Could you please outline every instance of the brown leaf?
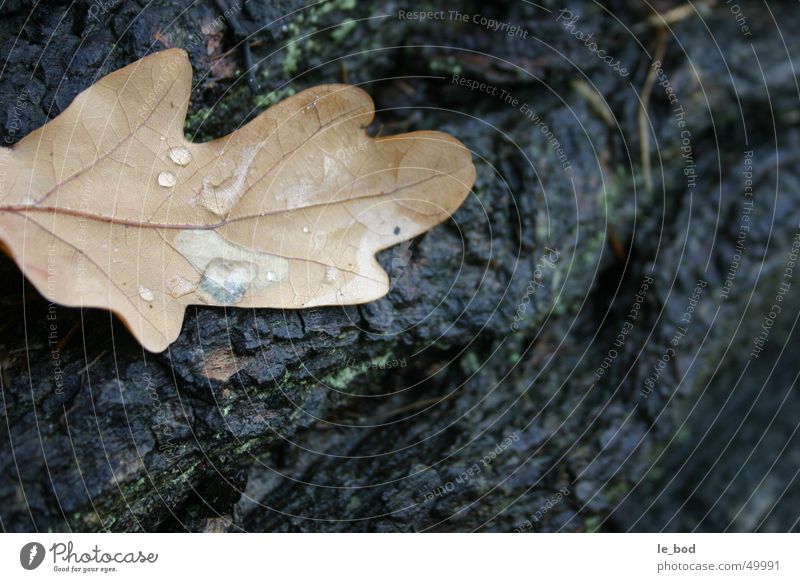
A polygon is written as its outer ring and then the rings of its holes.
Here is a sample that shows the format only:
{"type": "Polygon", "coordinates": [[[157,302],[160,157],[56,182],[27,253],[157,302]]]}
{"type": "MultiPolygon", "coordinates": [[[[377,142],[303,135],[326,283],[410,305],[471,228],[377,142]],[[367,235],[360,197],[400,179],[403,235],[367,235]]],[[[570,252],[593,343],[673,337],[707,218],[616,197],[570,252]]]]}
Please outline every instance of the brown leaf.
{"type": "Polygon", "coordinates": [[[441,132],[423,131],[372,139],[364,132],[375,114],[372,99],[361,89],[344,85],[321,85],[284,100],[228,136],[203,144],[187,142],[183,131],[193,75],[184,51],[173,49],[148,56],[107,76],[86,90],[59,116],[12,147],[0,149],[0,241],[43,295],[63,305],[107,308],[117,313],[147,350],[161,351],[179,336],[186,305],[291,308],[362,303],[382,297],[389,289],[388,277],[375,260],[376,252],[422,233],[452,215],[473,185],[475,172],[469,151],[457,140],[441,132]]]}

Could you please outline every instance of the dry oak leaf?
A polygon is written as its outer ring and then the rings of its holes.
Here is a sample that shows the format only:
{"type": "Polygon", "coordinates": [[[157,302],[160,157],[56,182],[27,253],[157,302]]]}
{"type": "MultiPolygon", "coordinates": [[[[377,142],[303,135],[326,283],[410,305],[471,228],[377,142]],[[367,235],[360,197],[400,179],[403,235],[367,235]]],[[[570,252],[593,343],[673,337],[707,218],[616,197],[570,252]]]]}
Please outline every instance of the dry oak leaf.
{"type": "Polygon", "coordinates": [[[364,131],[375,115],[372,100],[363,90],[347,85],[318,85],[283,101],[228,136],[206,143],[187,142],[183,132],[193,73],[184,50],[172,49],[150,55],[103,78],[80,94],[63,113],[10,148],[0,148],[0,241],[38,290],[51,301],[70,306],[107,308],[116,313],[147,350],[162,351],[179,336],[187,304],[246,307],[297,308],[370,302],[388,293],[389,279],[374,257],[376,252],[422,233],[448,218],[462,203],[474,183],[475,171],[469,151],[456,139],[441,132],[423,131],[372,139],[364,131]]]}

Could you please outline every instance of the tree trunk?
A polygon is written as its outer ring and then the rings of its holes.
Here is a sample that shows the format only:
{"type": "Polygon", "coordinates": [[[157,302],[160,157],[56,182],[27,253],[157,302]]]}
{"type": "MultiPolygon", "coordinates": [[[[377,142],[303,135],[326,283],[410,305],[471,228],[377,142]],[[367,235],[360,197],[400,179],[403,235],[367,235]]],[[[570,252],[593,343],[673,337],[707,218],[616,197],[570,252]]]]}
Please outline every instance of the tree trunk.
{"type": "MultiPolygon", "coordinates": [[[[780,288],[800,216],[796,79],[769,12],[752,6],[748,37],[725,5],[671,23],[671,31],[649,20],[647,5],[612,1],[608,12],[589,2],[569,16],[558,2],[459,3],[466,21],[447,11],[435,21],[403,16],[392,2],[339,0],[306,7],[300,2],[196,3],[192,2],[55,2],[31,11],[24,2],[6,2],[2,11],[1,127],[8,146],[56,115],[97,78],[156,50],[186,47],[196,72],[187,135],[198,142],[224,135],[287,95],[320,82],[359,83],[377,102],[376,133],[438,128],[457,136],[474,151],[478,175],[473,193],[451,221],[378,257],[393,281],[388,297],[363,306],[292,311],[191,307],[179,339],[163,354],[147,354],[109,313],[50,305],[30,286],[10,259],[2,258],[3,349],[0,448],[0,526],[7,531],[241,531],[549,531],[697,529],[797,529],[797,493],[784,493],[795,477],[794,464],[772,462],[798,456],[795,346],[788,346],[798,307],[797,293],[787,293],[761,353],[751,353],[780,288]],[[259,93],[252,92],[243,73],[242,33],[252,47],[259,93]],[[752,198],[745,195],[746,160],[752,160],[752,198]],[[750,216],[744,249],[739,244],[744,215],[750,216]]],[[[800,13],[781,14],[781,29],[798,30],[800,13]]],[[[655,2],[664,14],[679,3],[655,2]]]]}

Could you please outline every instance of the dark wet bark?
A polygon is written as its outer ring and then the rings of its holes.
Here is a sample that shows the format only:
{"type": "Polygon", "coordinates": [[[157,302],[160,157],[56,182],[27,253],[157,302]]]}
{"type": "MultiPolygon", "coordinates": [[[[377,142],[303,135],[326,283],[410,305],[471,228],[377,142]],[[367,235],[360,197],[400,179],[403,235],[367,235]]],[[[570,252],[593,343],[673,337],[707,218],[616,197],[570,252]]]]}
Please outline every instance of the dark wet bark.
{"type": "MultiPolygon", "coordinates": [[[[580,8],[575,29],[589,33],[630,72],[626,75],[603,62],[557,18],[561,5],[461,3],[460,10],[521,26],[513,36],[470,22],[399,20],[394,4],[340,0],[305,10],[299,2],[250,2],[236,12],[237,28],[249,35],[261,94],[248,88],[239,37],[215,2],[57,3],[30,13],[23,3],[7,2],[0,9],[0,53],[6,66],[0,78],[0,127],[9,145],[55,116],[98,77],[164,46],[186,47],[196,71],[187,133],[199,141],[225,134],[287,94],[321,82],[365,83],[379,110],[374,132],[435,128],[453,133],[475,151],[478,176],[474,193],[449,223],[380,256],[394,284],[388,297],[365,306],[299,311],[190,308],[180,339],[165,354],[148,355],[108,313],[51,306],[31,288],[9,259],[2,259],[2,390],[0,434],[0,525],[8,530],[506,531],[702,529],[796,529],[797,392],[791,388],[798,364],[790,338],[797,312],[797,293],[789,292],[758,359],[749,355],[781,284],[800,215],[798,90],[788,56],[797,57],[794,38],[784,50],[769,12],[753,3],[748,13],[753,35],[745,36],[724,6],[672,24],[675,37],[646,22],[649,12],[620,1],[608,4],[627,30],[592,3],[580,8]],[[661,54],[665,76],[656,78],[649,98],[651,185],[640,155],[639,100],[654,54],[661,54]],[[745,152],[752,150],[754,198],[746,242],[728,298],[722,296],[742,225],[745,152]],[[453,83],[453,74],[498,87],[494,95],[453,83]],[[349,24],[342,22],[391,12],[393,16],[349,24]]],[[[797,11],[781,14],[782,30],[798,29],[797,11]]]]}

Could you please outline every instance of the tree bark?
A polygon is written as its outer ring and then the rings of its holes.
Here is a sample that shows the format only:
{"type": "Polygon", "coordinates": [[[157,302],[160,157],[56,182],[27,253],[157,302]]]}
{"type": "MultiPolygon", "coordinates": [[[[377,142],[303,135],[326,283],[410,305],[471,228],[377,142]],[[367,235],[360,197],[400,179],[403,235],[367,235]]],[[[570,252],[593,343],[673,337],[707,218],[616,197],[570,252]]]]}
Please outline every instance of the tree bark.
{"type": "MultiPolygon", "coordinates": [[[[151,52],[174,46],[187,48],[196,74],[186,135],[200,141],[224,135],[288,94],[325,81],[363,84],[379,108],[374,133],[438,128],[457,136],[474,151],[479,174],[472,195],[450,222],[379,256],[393,283],[388,297],[363,306],[295,311],[191,308],[179,339],[164,354],[147,354],[109,313],[50,305],[30,287],[10,259],[0,261],[4,318],[0,447],[0,525],[6,531],[512,531],[796,528],[797,506],[783,491],[795,478],[791,464],[769,465],[785,442],[795,456],[797,396],[790,390],[796,365],[784,352],[797,315],[797,294],[789,293],[764,350],[739,377],[782,280],[799,220],[797,86],[769,12],[751,10],[752,39],[743,35],[725,8],[672,23],[672,33],[648,21],[646,5],[610,2],[616,21],[595,4],[585,4],[571,30],[560,3],[460,3],[468,21],[401,18],[390,3],[340,0],[305,8],[299,1],[230,4],[227,16],[214,2],[60,2],[30,11],[25,3],[6,2],[2,11],[2,133],[7,146],[54,117],[96,79],[151,52]],[[745,157],[752,150],[754,210],[730,295],[722,296],[742,224],[745,157]],[[243,73],[242,34],[251,45],[260,93],[253,94],[243,73]],[[762,464],[730,480],[761,435],[762,464]],[[627,76],[603,59],[575,31],[594,34],[597,45],[627,67],[627,76]],[[514,34],[471,19],[476,14],[520,27],[514,34]],[[763,383],[776,360],[786,372],[763,383]],[[663,77],[650,64],[660,54],[663,77]],[[647,108],[642,127],[639,96],[647,108]]],[[[781,27],[798,29],[798,14],[784,14],[781,27]]],[[[679,3],[659,2],[663,14],[679,3]]]]}

